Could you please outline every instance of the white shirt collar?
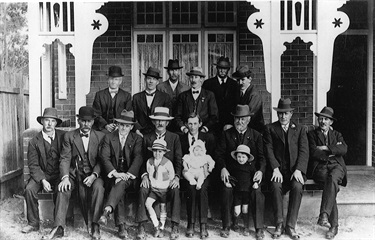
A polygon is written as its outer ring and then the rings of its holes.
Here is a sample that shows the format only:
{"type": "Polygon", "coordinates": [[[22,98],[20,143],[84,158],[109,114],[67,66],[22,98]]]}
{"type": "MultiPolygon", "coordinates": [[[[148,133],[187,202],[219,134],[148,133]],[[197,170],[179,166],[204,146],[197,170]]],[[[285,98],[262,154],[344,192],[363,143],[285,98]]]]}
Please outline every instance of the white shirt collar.
{"type": "Polygon", "coordinates": [[[177,88],[178,82],[177,80],[174,84],[173,82],[169,80],[169,83],[173,91],[174,89],[175,91],[176,86],[177,88]]]}
{"type": "MultiPolygon", "coordinates": [[[[218,75],[217,78],[220,85],[221,83],[221,81],[222,77],[221,79],[218,75]]],[[[226,83],[227,79],[227,77],[224,78],[224,83],[226,83]]]]}
{"type": "MultiPolygon", "coordinates": [[[[50,143],[51,143],[51,138],[50,139],[49,135],[47,135],[42,129],[42,133],[43,139],[50,143]]],[[[55,138],[55,132],[54,130],[51,137],[52,137],[52,140],[56,139],[55,138]]]]}

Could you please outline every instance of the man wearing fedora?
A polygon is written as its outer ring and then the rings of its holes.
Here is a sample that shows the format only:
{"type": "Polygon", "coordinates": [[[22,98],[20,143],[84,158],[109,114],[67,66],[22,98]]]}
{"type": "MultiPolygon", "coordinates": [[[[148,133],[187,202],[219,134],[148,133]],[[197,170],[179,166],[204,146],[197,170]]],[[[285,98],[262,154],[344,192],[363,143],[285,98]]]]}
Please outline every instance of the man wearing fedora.
{"type": "MultiPolygon", "coordinates": [[[[177,98],[179,94],[190,89],[190,86],[189,86],[184,83],[180,81],[180,72],[183,67],[179,65],[179,63],[178,59],[172,60],[171,58],[168,62],[168,66],[164,67],[167,71],[168,76],[169,76],[168,80],[162,82],[157,85],[157,88],[159,91],[167,93],[170,97],[171,99],[172,113],[171,111],[172,116],[174,116],[176,111],[177,105],[177,98]]],[[[169,130],[174,132],[178,130],[176,125],[174,121],[172,121],[168,126],[169,130]]]]}
{"type": "Polygon", "coordinates": [[[114,118],[118,118],[123,110],[132,110],[131,94],[121,89],[120,86],[122,82],[122,78],[123,76],[121,67],[115,66],[111,66],[108,71],[108,88],[98,91],[95,95],[93,106],[95,113],[97,117],[94,122],[93,129],[106,132],[105,133],[111,132],[115,130],[116,126],[114,122],[114,118]]]}
{"type": "Polygon", "coordinates": [[[202,120],[202,126],[200,129],[201,131],[206,132],[213,131],[217,125],[218,119],[218,109],[215,98],[215,95],[210,91],[202,88],[202,86],[205,76],[202,71],[202,68],[198,67],[194,67],[186,74],[190,77],[191,89],[180,94],[177,100],[177,111],[175,115],[176,121],[180,131],[186,134],[188,132],[188,128],[184,125],[187,121],[189,115],[194,112],[200,116],[202,120]]]}
{"type": "Polygon", "coordinates": [[[262,98],[259,92],[253,84],[251,84],[253,78],[253,74],[247,65],[242,66],[237,66],[236,71],[232,75],[233,78],[237,79],[239,86],[239,92],[237,95],[238,104],[244,105],[248,105],[251,111],[254,115],[252,116],[251,121],[249,126],[254,129],[263,134],[265,124],[263,116],[263,105],[262,98]]]}
{"type": "Polygon", "coordinates": [[[268,162],[268,167],[271,178],[271,191],[273,198],[274,213],[276,224],[276,228],[272,238],[279,238],[285,229],[285,233],[293,239],[300,239],[295,230],[299,210],[302,198],[303,186],[305,181],[309,155],[308,141],[306,131],[304,127],[295,123],[291,120],[294,108],[291,107],[291,102],[289,98],[285,99],[281,98],[278,104],[274,109],[277,113],[278,121],[272,123],[267,125],[264,133],[265,155],[268,162]],[[283,208],[283,194],[289,192],[289,200],[288,211],[286,219],[286,224],[284,227],[283,208]]]}
{"type": "Polygon", "coordinates": [[[107,224],[107,220],[110,214],[114,211],[115,221],[115,225],[118,226],[118,233],[120,238],[126,238],[128,235],[125,226],[125,210],[124,201],[125,193],[129,187],[133,187],[134,190],[139,188],[135,186],[137,177],[139,180],[139,169],[143,162],[142,153],[142,138],[137,134],[131,131],[133,128],[135,123],[133,111],[129,111],[123,110],[119,118],[114,118],[118,129],[104,137],[101,153],[101,159],[104,172],[110,182],[111,190],[104,208],[104,212],[99,222],[103,224],[107,224]]]}
{"type": "MultiPolygon", "coordinates": [[[[179,228],[181,204],[179,191],[180,187],[180,183],[179,183],[182,172],[182,153],[180,140],[178,135],[167,130],[167,126],[173,118],[169,113],[171,109],[164,107],[156,107],[154,113],[150,117],[155,127],[154,131],[143,136],[143,155],[144,163],[150,158],[152,157],[152,152],[147,150],[147,148],[152,146],[153,142],[157,139],[162,139],[166,141],[169,151],[163,156],[172,161],[175,173],[175,176],[169,186],[167,194],[168,198],[171,202],[171,214],[172,230],[170,238],[172,240],[179,238],[179,228]]],[[[148,220],[145,206],[145,202],[150,191],[150,180],[146,171],[146,167],[143,163],[140,173],[141,177],[141,182],[138,200],[138,205],[136,221],[139,224],[138,228],[137,239],[146,239],[145,228],[145,224],[148,220]]]]}
{"type": "Polygon", "coordinates": [[[171,108],[171,100],[168,94],[160,91],[155,88],[159,83],[159,79],[161,78],[159,70],[150,66],[146,73],[142,73],[145,76],[146,88],[144,91],[138,93],[133,96],[133,108],[135,116],[135,120],[139,123],[136,124],[137,132],[139,132],[143,135],[149,133],[153,131],[154,127],[149,117],[154,111],[156,107],[164,107],[171,108]]]}
{"type": "Polygon", "coordinates": [[[60,159],[60,173],[61,181],[58,187],[58,191],[56,203],[56,209],[54,213],[54,226],[50,234],[43,239],[52,239],[58,237],[62,237],[64,234],[65,220],[69,202],[73,189],[77,188],[83,216],[87,225],[88,230],[93,240],[100,239],[100,234],[98,221],[101,215],[104,193],[103,181],[100,177],[101,171],[101,165],[99,161],[99,153],[101,146],[102,140],[105,134],[100,131],[96,131],[92,129],[95,117],[94,108],[85,106],[79,109],[78,120],[79,128],[68,132],[64,136],[63,146],[60,159]],[[91,231],[89,231],[89,225],[91,222],[91,231]]]}
{"type": "MultiPolygon", "coordinates": [[[[228,187],[228,183],[232,183],[231,172],[236,171],[236,166],[238,163],[231,157],[231,152],[236,150],[239,145],[245,145],[249,147],[254,158],[254,159],[251,165],[251,186],[255,183],[259,184],[259,188],[249,188],[248,191],[250,195],[254,225],[256,232],[256,239],[259,240],[264,238],[264,203],[265,199],[261,189],[263,178],[266,168],[266,161],[263,152],[263,139],[261,134],[248,126],[253,114],[250,110],[248,105],[237,105],[235,110],[232,114],[234,118],[234,127],[224,131],[219,141],[216,151],[216,155],[215,159],[217,168],[221,171],[222,189],[222,226],[223,228],[220,235],[225,238],[229,237],[231,222],[235,230],[238,229],[238,220],[239,216],[231,216],[233,200],[233,187],[228,187]]],[[[250,234],[249,227],[249,217],[248,213],[243,216],[245,228],[244,235],[247,236],[250,234]]]]}
{"type": "Polygon", "coordinates": [[[320,213],[318,221],[318,225],[330,227],[325,237],[328,239],[334,238],[338,232],[338,211],[336,199],[339,189],[339,185],[346,186],[347,182],[347,175],[346,165],[343,157],[347,151],[347,146],[340,132],[332,129],[331,126],[336,119],[333,116],[334,112],[332,108],[328,107],[324,107],[320,113],[314,113],[318,118],[319,127],[308,133],[310,154],[309,171],[311,169],[312,177],[315,181],[324,185],[320,209],[320,213]]]}
{"type": "Polygon", "coordinates": [[[27,208],[27,214],[28,225],[22,229],[23,234],[39,230],[39,225],[38,192],[42,190],[46,192],[53,192],[56,196],[57,189],[60,179],[59,162],[63,139],[65,131],[54,129],[58,125],[63,121],[57,116],[57,110],[54,108],[45,108],[42,116],[37,117],[37,120],[43,127],[41,131],[29,141],[27,154],[29,171],[30,171],[30,178],[26,186],[24,194],[27,208]]]}
{"type": "Polygon", "coordinates": [[[229,71],[231,67],[228,57],[221,56],[217,61],[216,66],[216,76],[212,78],[205,80],[202,86],[205,89],[210,91],[214,93],[216,102],[218,107],[218,115],[219,117],[218,122],[217,129],[214,130],[216,136],[220,136],[223,130],[225,130],[233,124],[233,116],[229,113],[231,113],[235,110],[237,98],[235,97],[238,93],[238,85],[236,81],[228,76],[229,71]]]}

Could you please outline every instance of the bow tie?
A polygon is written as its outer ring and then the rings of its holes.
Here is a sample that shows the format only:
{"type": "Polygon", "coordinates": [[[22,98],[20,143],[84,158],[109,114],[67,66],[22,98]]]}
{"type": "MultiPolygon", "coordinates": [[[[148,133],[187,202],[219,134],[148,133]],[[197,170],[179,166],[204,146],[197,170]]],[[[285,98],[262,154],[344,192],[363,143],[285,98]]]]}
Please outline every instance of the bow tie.
{"type": "Polygon", "coordinates": [[[192,94],[199,94],[199,91],[192,91],[192,94]]]}
{"type": "Polygon", "coordinates": [[[118,90],[109,90],[110,94],[117,94],[118,92],[118,90]]]}
{"type": "Polygon", "coordinates": [[[86,134],[80,133],[80,136],[81,138],[84,137],[88,138],[89,136],[89,134],[86,134]]]}
{"type": "Polygon", "coordinates": [[[145,91],[146,96],[154,96],[155,94],[155,92],[151,93],[149,93],[145,91]]]}

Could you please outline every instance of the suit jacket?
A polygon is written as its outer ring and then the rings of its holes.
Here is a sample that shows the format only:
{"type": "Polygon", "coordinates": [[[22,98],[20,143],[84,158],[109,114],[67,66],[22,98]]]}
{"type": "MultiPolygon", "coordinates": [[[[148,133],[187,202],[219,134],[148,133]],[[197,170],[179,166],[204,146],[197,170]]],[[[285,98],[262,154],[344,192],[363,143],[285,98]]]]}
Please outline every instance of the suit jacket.
{"type": "MultiPolygon", "coordinates": [[[[308,140],[305,128],[291,121],[289,127],[287,135],[288,141],[290,160],[290,168],[291,174],[297,169],[301,171],[306,181],[306,174],[308,162],[309,154],[308,140]]],[[[279,121],[277,121],[267,125],[266,126],[264,134],[265,154],[271,170],[280,167],[281,163],[285,161],[284,157],[285,143],[285,139],[283,135],[283,130],[279,121]]]]}
{"type": "MultiPolygon", "coordinates": [[[[38,184],[41,180],[46,179],[45,173],[47,164],[47,159],[42,132],[40,132],[29,141],[27,154],[29,171],[30,171],[30,175],[38,184]]],[[[57,139],[57,143],[58,147],[57,152],[61,153],[62,144],[65,131],[55,129],[55,138],[57,139]]]]}
{"type": "Polygon", "coordinates": [[[344,169],[345,175],[341,185],[346,186],[347,182],[347,171],[345,162],[343,157],[347,151],[347,145],[344,140],[341,133],[335,130],[328,130],[328,144],[327,146],[330,150],[330,152],[324,151],[317,149],[317,146],[321,146],[325,145],[325,139],[324,135],[320,129],[321,128],[316,128],[318,129],[313,130],[308,133],[310,156],[308,176],[312,177],[315,171],[318,164],[326,162],[330,158],[329,155],[334,155],[334,157],[337,161],[344,169]]]}
{"type": "MultiPolygon", "coordinates": [[[[119,131],[117,130],[108,134],[104,137],[103,144],[101,152],[101,157],[102,165],[104,169],[106,175],[112,171],[118,168],[120,153],[122,151],[119,136],[119,131]]],[[[123,156],[127,164],[128,168],[128,172],[132,174],[138,178],[139,170],[143,162],[142,151],[142,139],[137,133],[130,132],[127,137],[125,143],[125,156],[123,156]]]]}
{"type": "MultiPolygon", "coordinates": [[[[109,92],[109,88],[106,88],[97,92],[94,99],[93,106],[95,113],[97,117],[94,124],[93,129],[100,130],[104,129],[106,124],[112,123],[111,119],[109,119],[109,113],[112,106],[112,98],[109,92]]],[[[118,92],[116,96],[115,109],[115,118],[119,118],[123,109],[129,110],[128,111],[132,110],[131,94],[119,88],[118,92]]]]}
{"type": "MultiPolygon", "coordinates": [[[[215,147],[215,139],[213,135],[208,133],[199,132],[198,135],[198,139],[202,140],[204,143],[205,141],[206,153],[209,155],[213,158],[214,157],[215,147]]],[[[188,134],[182,134],[184,135],[180,135],[180,139],[182,150],[182,155],[189,154],[189,149],[190,147],[188,138],[188,134]]]]}
{"type": "Polygon", "coordinates": [[[222,132],[222,127],[227,124],[233,124],[233,116],[230,114],[235,111],[236,106],[238,99],[236,99],[239,89],[237,82],[228,76],[223,88],[220,83],[216,75],[215,77],[205,80],[202,86],[205,89],[210,91],[214,93],[218,109],[218,116],[220,125],[218,130],[222,132]]]}
{"type": "Polygon", "coordinates": [[[150,109],[148,109],[145,91],[140,92],[134,95],[133,98],[133,108],[135,119],[136,119],[138,123],[135,128],[139,129],[142,133],[147,133],[151,132],[154,128],[154,126],[152,123],[151,118],[150,120],[149,115],[153,113],[155,109],[155,107],[166,107],[170,109],[171,112],[171,103],[169,95],[163,92],[156,90],[154,98],[152,103],[150,109]]]}
{"type": "Polygon", "coordinates": [[[170,96],[171,100],[172,112],[172,116],[174,116],[177,109],[177,98],[179,95],[181,93],[190,89],[190,86],[187,85],[179,81],[175,89],[175,97],[171,86],[169,82],[169,80],[167,80],[163,82],[158,84],[157,86],[157,90],[166,93],[170,96]]]}
{"type": "Polygon", "coordinates": [[[197,99],[197,106],[195,106],[195,101],[192,94],[192,91],[186,91],[180,94],[177,101],[177,112],[175,116],[176,121],[179,128],[185,125],[190,114],[196,111],[197,114],[201,117],[202,121],[202,127],[205,126],[210,130],[213,130],[218,121],[218,110],[214,94],[210,91],[206,90],[202,88],[197,99]]]}
{"type": "MultiPolygon", "coordinates": [[[[77,167],[76,163],[76,159],[78,156],[83,160],[85,152],[83,142],[80,136],[80,130],[76,129],[66,133],[64,137],[63,146],[60,159],[60,177],[71,174],[74,178],[76,175],[77,167]]],[[[104,133],[99,131],[91,130],[89,138],[88,151],[88,159],[91,166],[94,172],[100,176],[101,170],[101,165],[99,159],[100,155],[99,154],[103,139],[105,135],[104,133]]]]}
{"type": "MultiPolygon", "coordinates": [[[[239,138],[239,132],[233,127],[223,132],[219,142],[219,143],[215,149],[216,156],[215,159],[217,165],[215,166],[220,170],[225,167],[231,173],[231,166],[234,160],[231,155],[231,152],[235,150],[241,144],[239,138]]],[[[252,172],[261,171],[264,175],[266,168],[266,161],[263,152],[263,142],[262,135],[254,129],[248,128],[245,133],[242,144],[247,145],[250,149],[251,153],[254,157],[253,163],[251,164],[252,172]]]]}
{"type": "MultiPolygon", "coordinates": [[[[181,178],[182,168],[182,152],[180,140],[178,135],[169,131],[166,131],[164,139],[167,143],[167,147],[170,151],[165,154],[164,157],[168,158],[172,163],[174,167],[175,173],[177,175],[181,178]]],[[[144,135],[143,140],[143,157],[144,161],[142,166],[141,175],[146,172],[146,163],[149,158],[153,157],[153,155],[152,151],[148,150],[148,147],[151,147],[153,143],[157,138],[156,134],[157,133],[154,132],[144,135]]]]}
{"type": "MultiPolygon", "coordinates": [[[[262,98],[258,91],[257,90],[254,85],[250,85],[245,92],[243,96],[238,98],[238,104],[244,105],[248,105],[250,109],[250,111],[255,114],[251,117],[251,119],[249,126],[249,127],[254,129],[262,133],[264,130],[265,125],[263,115],[263,107],[262,98]]],[[[240,92],[236,95],[240,96],[240,92]]]]}

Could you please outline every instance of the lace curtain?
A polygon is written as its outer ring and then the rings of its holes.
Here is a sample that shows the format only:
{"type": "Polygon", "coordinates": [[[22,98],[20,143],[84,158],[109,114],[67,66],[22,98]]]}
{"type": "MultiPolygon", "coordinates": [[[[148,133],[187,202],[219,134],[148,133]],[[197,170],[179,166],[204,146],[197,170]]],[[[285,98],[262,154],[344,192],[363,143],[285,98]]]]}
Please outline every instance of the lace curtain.
{"type": "MultiPolygon", "coordinates": [[[[143,91],[145,88],[145,80],[143,73],[146,73],[149,67],[153,67],[159,69],[161,77],[163,74],[163,69],[164,71],[163,64],[163,47],[162,43],[148,43],[146,44],[138,44],[138,54],[139,72],[138,74],[140,87],[140,91],[143,91]]],[[[159,80],[162,81],[162,79],[159,80]]]]}
{"type": "Polygon", "coordinates": [[[183,66],[180,77],[180,81],[190,86],[190,84],[189,77],[185,74],[190,71],[192,67],[198,66],[199,62],[198,61],[198,44],[199,43],[195,42],[193,43],[174,43],[173,46],[173,59],[178,59],[180,62],[181,66],[183,66]]]}
{"type": "Polygon", "coordinates": [[[212,78],[210,77],[216,76],[216,65],[215,65],[219,57],[224,56],[229,58],[232,66],[228,75],[230,76],[233,71],[233,43],[209,43],[208,46],[208,71],[207,78],[212,78]]]}

